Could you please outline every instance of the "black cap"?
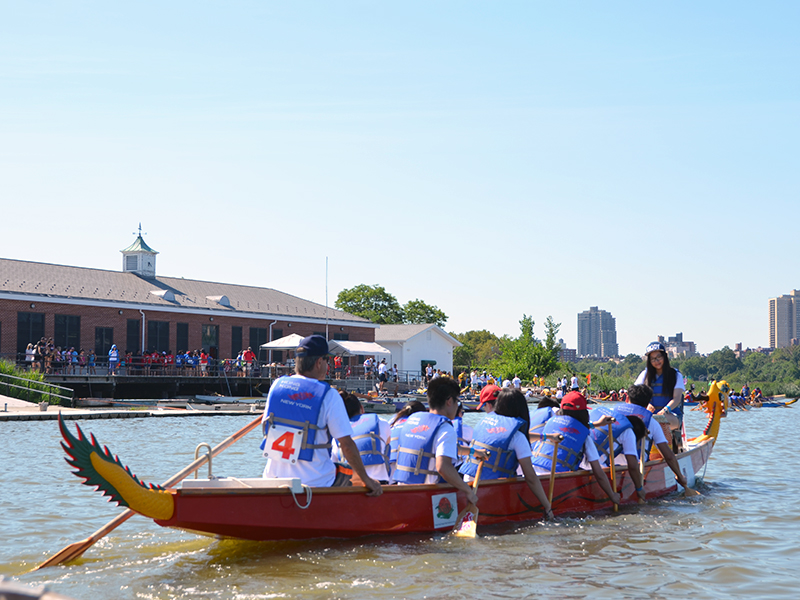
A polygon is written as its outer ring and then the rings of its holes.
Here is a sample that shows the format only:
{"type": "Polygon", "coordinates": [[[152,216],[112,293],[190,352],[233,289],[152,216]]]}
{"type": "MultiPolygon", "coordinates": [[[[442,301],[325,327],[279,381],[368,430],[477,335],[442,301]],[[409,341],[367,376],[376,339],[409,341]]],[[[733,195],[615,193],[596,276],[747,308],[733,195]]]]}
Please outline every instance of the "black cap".
{"type": "Polygon", "coordinates": [[[329,354],[328,344],[324,336],[315,334],[302,339],[296,350],[296,356],[314,356],[321,357],[329,354]]]}

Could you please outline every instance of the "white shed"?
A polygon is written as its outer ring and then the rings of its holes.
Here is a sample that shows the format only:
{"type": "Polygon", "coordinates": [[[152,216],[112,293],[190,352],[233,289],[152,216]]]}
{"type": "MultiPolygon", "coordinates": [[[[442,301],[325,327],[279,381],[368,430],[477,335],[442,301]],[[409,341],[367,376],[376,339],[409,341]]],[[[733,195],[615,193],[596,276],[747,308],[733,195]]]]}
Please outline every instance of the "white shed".
{"type": "Polygon", "coordinates": [[[434,368],[453,373],[453,348],[463,345],[435,324],[402,324],[400,325],[382,325],[375,331],[375,342],[391,351],[391,362],[398,365],[398,371],[422,372],[425,364],[434,363],[434,368]]]}

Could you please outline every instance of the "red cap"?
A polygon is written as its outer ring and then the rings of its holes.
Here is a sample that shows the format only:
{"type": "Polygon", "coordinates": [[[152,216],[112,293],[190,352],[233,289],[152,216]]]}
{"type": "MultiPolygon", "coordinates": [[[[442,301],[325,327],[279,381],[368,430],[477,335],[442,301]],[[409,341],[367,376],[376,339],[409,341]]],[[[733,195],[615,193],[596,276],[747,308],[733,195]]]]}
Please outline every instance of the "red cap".
{"type": "Polygon", "coordinates": [[[497,397],[501,390],[498,386],[494,385],[486,385],[481,391],[480,398],[480,402],[477,408],[480,409],[484,403],[496,401],[497,397]]]}
{"type": "Polygon", "coordinates": [[[564,396],[561,402],[561,408],[568,410],[587,410],[587,402],[585,397],[580,392],[572,391],[564,396]]]}

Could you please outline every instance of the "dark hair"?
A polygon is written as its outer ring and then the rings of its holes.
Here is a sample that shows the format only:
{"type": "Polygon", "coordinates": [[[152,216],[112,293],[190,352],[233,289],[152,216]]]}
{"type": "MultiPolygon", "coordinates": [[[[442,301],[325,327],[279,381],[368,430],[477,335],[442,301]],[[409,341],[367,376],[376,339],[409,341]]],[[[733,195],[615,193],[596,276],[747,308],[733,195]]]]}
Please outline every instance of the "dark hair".
{"type": "Polygon", "coordinates": [[[554,399],[550,397],[545,397],[537,404],[537,409],[549,407],[556,408],[560,408],[560,403],[554,399]]]}
{"type": "Polygon", "coordinates": [[[318,356],[296,356],[295,370],[297,374],[302,374],[307,373],[313,370],[315,366],[316,361],[322,357],[318,356]]]}
{"type": "Polygon", "coordinates": [[[429,408],[433,410],[437,410],[442,409],[450,397],[457,399],[460,393],[460,389],[458,383],[454,379],[447,377],[437,377],[428,384],[427,392],[429,408]]]}
{"type": "Polygon", "coordinates": [[[351,393],[340,389],[339,393],[343,400],[349,419],[352,419],[361,414],[362,408],[362,404],[358,397],[351,393]]]}
{"type": "MultiPolygon", "coordinates": [[[[663,355],[663,363],[662,372],[663,376],[662,387],[662,395],[672,398],[675,386],[677,382],[677,371],[671,367],[667,353],[662,351],[658,351],[663,355]]],[[[651,365],[650,356],[653,352],[647,355],[646,364],[646,374],[644,383],[652,388],[657,376],[656,369],[651,365]]]]}
{"type": "Polygon", "coordinates": [[[396,422],[411,415],[416,412],[426,411],[425,405],[421,402],[417,400],[413,400],[406,403],[400,411],[395,416],[390,423],[390,426],[394,426],[396,422]]]}
{"type": "Polygon", "coordinates": [[[498,395],[495,407],[495,413],[503,416],[520,418],[525,421],[525,428],[520,431],[527,432],[530,428],[530,415],[526,400],[521,391],[515,388],[503,388],[498,395]]]}
{"type": "Polygon", "coordinates": [[[645,426],[642,420],[632,415],[633,418],[629,417],[628,419],[631,424],[634,434],[637,440],[641,440],[643,438],[647,435],[647,431],[645,426]]]}
{"type": "Polygon", "coordinates": [[[588,428],[590,420],[589,418],[589,414],[587,409],[579,410],[572,410],[562,409],[561,412],[563,415],[571,417],[575,419],[588,428]]]}
{"type": "Polygon", "coordinates": [[[630,403],[645,408],[649,405],[652,399],[653,393],[651,388],[645,385],[634,385],[629,387],[627,391],[628,399],[630,403]]]}

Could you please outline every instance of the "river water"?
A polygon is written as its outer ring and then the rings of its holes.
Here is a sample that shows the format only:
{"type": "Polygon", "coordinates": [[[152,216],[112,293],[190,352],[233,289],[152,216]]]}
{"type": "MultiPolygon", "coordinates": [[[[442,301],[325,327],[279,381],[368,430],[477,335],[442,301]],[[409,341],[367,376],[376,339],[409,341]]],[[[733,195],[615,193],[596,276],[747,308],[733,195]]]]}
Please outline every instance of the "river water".
{"type": "MultiPolygon", "coordinates": [[[[198,598],[243,599],[280,598],[616,598],[799,598],[797,564],[800,557],[800,475],[787,461],[790,436],[800,427],[800,406],[735,412],[723,421],[719,438],[697,497],[672,496],[635,507],[554,522],[479,528],[480,537],[473,540],[438,535],[371,538],[356,541],[268,542],[222,541],[161,527],[137,515],[94,546],[75,564],[25,573],[65,545],[85,538],[122,511],[69,473],[56,422],[0,422],[4,449],[0,465],[0,573],[22,584],[48,586],[52,591],[81,600],[105,598],[134,599],[198,598]]],[[[197,442],[216,444],[248,423],[253,415],[192,418],[99,420],[79,421],[145,482],[162,482],[191,462],[197,442]]],[[[214,475],[259,476],[263,467],[257,430],[214,459],[214,475]]],[[[687,412],[688,435],[699,435],[706,419],[701,413],[687,412]]],[[[480,415],[467,414],[467,423],[476,421],[480,415]]]]}

